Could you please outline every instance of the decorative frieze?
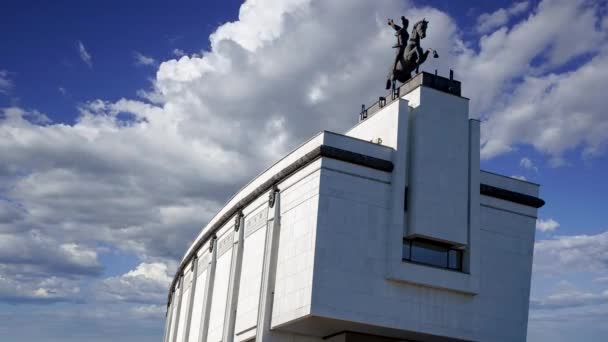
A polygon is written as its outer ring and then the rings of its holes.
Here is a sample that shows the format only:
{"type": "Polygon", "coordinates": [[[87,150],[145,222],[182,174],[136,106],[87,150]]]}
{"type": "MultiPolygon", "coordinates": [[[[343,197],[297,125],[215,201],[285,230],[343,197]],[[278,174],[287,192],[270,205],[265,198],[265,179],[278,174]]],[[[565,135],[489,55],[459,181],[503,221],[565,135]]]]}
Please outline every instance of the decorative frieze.
{"type": "Polygon", "coordinates": [[[218,243],[218,247],[217,255],[218,253],[218,258],[222,255],[227,251],[231,249],[232,246],[234,241],[234,231],[231,231],[231,232],[227,234],[222,238],[220,240],[218,243]]]}
{"type": "Polygon", "coordinates": [[[266,225],[268,217],[268,211],[265,207],[262,210],[246,219],[245,224],[245,237],[247,237],[262,227],[266,225]]]}

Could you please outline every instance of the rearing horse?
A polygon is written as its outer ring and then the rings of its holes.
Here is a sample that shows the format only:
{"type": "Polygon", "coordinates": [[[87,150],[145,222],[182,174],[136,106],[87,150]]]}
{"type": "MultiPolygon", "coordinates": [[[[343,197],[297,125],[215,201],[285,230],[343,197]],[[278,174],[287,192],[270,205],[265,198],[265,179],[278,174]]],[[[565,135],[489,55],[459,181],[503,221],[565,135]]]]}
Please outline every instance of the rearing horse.
{"type": "MultiPolygon", "coordinates": [[[[411,74],[414,70],[418,73],[419,66],[426,61],[428,56],[432,51],[434,59],[439,57],[436,51],[432,49],[423,50],[420,45],[420,40],[425,38],[428,22],[424,19],[415,24],[413,28],[412,33],[407,43],[407,47],[404,49],[399,44],[394,47],[399,48],[392,69],[387,78],[386,89],[395,89],[397,81],[404,83],[411,78],[411,74]]],[[[389,25],[396,29],[391,20],[389,20],[389,25]]]]}

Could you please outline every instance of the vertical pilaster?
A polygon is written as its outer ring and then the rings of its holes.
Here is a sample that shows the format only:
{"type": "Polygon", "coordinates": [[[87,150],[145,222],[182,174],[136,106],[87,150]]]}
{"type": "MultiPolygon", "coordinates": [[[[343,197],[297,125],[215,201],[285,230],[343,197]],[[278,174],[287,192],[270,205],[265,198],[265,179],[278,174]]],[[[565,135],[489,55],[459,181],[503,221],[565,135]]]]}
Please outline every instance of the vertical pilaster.
{"type": "Polygon", "coordinates": [[[179,327],[180,316],[182,301],[184,282],[184,275],[182,274],[180,275],[179,286],[179,293],[177,301],[176,313],[175,318],[175,322],[173,325],[174,329],[173,333],[172,340],[171,342],[177,342],[178,329],[179,327]]]}
{"type": "Polygon", "coordinates": [[[234,338],[234,334],[238,301],[242,262],[244,243],[244,215],[240,211],[235,218],[235,231],[237,232],[238,236],[232,249],[232,257],[227,304],[225,313],[223,337],[223,342],[233,342],[234,338]]]}
{"type": "Polygon", "coordinates": [[[203,312],[201,316],[200,329],[199,333],[198,342],[206,342],[207,338],[208,331],[209,325],[209,319],[211,307],[211,301],[213,293],[213,288],[217,258],[217,237],[213,236],[210,243],[211,255],[211,260],[208,266],[207,270],[207,274],[204,293],[205,293],[203,304],[203,312]]]}
{"type": "Polygon", "coordinates": [[[190,333],[192,312],[193,308],[194,301],[197,282],[198,270],[198,259],[195,253],[195,256],[192,261],[192,283],[190,291],[190,295],[185,319],[186,321],[185,329],[182,342],[188,342],[190,333]]]}
{"type": "Polygon", "coordinates": [[[392,278],[393,270],[394,260],[402,261],[403,238],[407,233],[407,226],[405,208],[405,200],[407,188],[409,184],[408,180],[409,174],[410,126],[411,122],[409,101],[401,98],[394,104],[396,113],[394,113],[396,126],[395,149],[393,156],[394,169],[391,175],[391,186],[390,201],[391,205],[388,228],[386,235],[387,252],[387,276],[392,278]]]}
{"type": "Polygon", "coordinates": [[[476,292],[479,288],[480,280],[480,242],[480,182],[480,120],[470,119],[469,122],[469,170],[468,177],[469,185],[468,208],[468,235],[464,264],[464,270],[470,274],[472,287],[476,292]]]}
{"type": "Polygon", "coordinates": [[[274,208],[273,222],[272,227],[267,228],[266,237],[265,250],[263,267],[262,280],[256,332],[256,342],[267,342],[271,340],[270,331],[276,275],[276,271],[280,236],[280,190],[275,187],[271,190],[269,202],[269,208],[274,208]]]}
{"type": "Polygon", "coordinates": [[[164,342],[168,342],[170,335],[171,324],[173,316],[173,306],[175,301],[174,298],[174,291],[170,292],[170,297],[167,312],[167,317],[166,321],[165,334],[163,341],[164,342]]]}

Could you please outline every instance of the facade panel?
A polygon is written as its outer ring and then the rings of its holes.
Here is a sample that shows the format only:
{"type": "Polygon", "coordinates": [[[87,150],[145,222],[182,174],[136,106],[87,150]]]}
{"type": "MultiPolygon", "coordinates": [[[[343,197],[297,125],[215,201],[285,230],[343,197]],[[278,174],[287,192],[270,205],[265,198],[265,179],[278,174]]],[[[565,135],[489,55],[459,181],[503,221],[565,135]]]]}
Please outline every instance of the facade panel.
{"type": "Polygon", "coordinates": [[[201,270],[202,265],[199,264],[199,274],[197,277],[197,285],[196,289],[194,293],[194,298],[190,328],[189,337],[187,342],[197,342],[198,340],[203,310],[203,305],[205,294],[205,285],[207,274],[207,263],[205,263],[204,268],[201,270]]]}
{"type": "Polygon", "coordinates": [[[222,335],[226,305],[227,301],[228,287],[232,257],[229,249],[222,254],[224,255],[218,256],[215,277],[213,294],[211,304],[211,308],[209,322],[209,327],[207,341],[210,342],[218,342],[222,340],[222,335]]]}
{"type": "Polygon", "coordinates": [[[246,238],[244,247],[242,272],[241,276],[235,333],[239,333],[256,326],[257,321],[259,300],[261,288],[263,259],[264,253],[264,246],[266,238],[266,223],[246,238]]]}
{"type": "Polygon", "coordinates": [[[190,291],[190,287],[184,287],[182,298],[182,303],[180,309],[179,320],[177,328],[176,337],[176,342],[182,342],[183,340],[187,317],[186,313],[188,309],[190,291]]]}
{"type": "Polygon", "coordinates": [[[272,327],[292,320],[306,316],[310,310],[310,306],[312,287],[312,278],[317,218],[319,183],[320,171],[313,171],[321,164],[313,164],[312,173],[290,187],[281,194],[281,227],[276,274],[276,285],[274,295],[274,304],[272,308],[272,327]]]}

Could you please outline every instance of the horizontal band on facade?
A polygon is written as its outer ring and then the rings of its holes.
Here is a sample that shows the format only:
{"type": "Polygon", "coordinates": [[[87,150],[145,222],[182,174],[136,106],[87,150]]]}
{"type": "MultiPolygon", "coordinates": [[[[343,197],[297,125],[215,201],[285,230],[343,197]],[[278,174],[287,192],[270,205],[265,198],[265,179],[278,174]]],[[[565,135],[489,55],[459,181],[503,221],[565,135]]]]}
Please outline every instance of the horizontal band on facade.
{"type": "MultiPolygon", "coordinates": [[[[394,167],[391,161],[338,148],[326,145],[320,145],[280,171],[263,183],[234,205],[223,215],[210,228],[197,242],[191,249],[189,253],[180,265],[173,279],[168,296],[168,305],[171,300],[171,294],[174,290],[180,274],[184,272],[185,267],[188,263],[196,254],[203,244],[209,240],[214,234],[242,209],[270,190],[276,185],[306,166],[318,159],[323,157],[337,160],[385,172],[392,172],[394,167]]],[[[497,198],[537,208],[543,206],[545,202],[541,199],[536,197],[485,184],[480,184],[480,193],[483,195],[497,198]]]]}
{"type": "Polygon", "coordinates": [[[532,196],[517,192],[516,192],[482,183],[480,186],[480,194],[483,195],[500,199],[524,205],[536,208],[542,207],[545,203],[545,201],[537,197],[532,196]]]}

